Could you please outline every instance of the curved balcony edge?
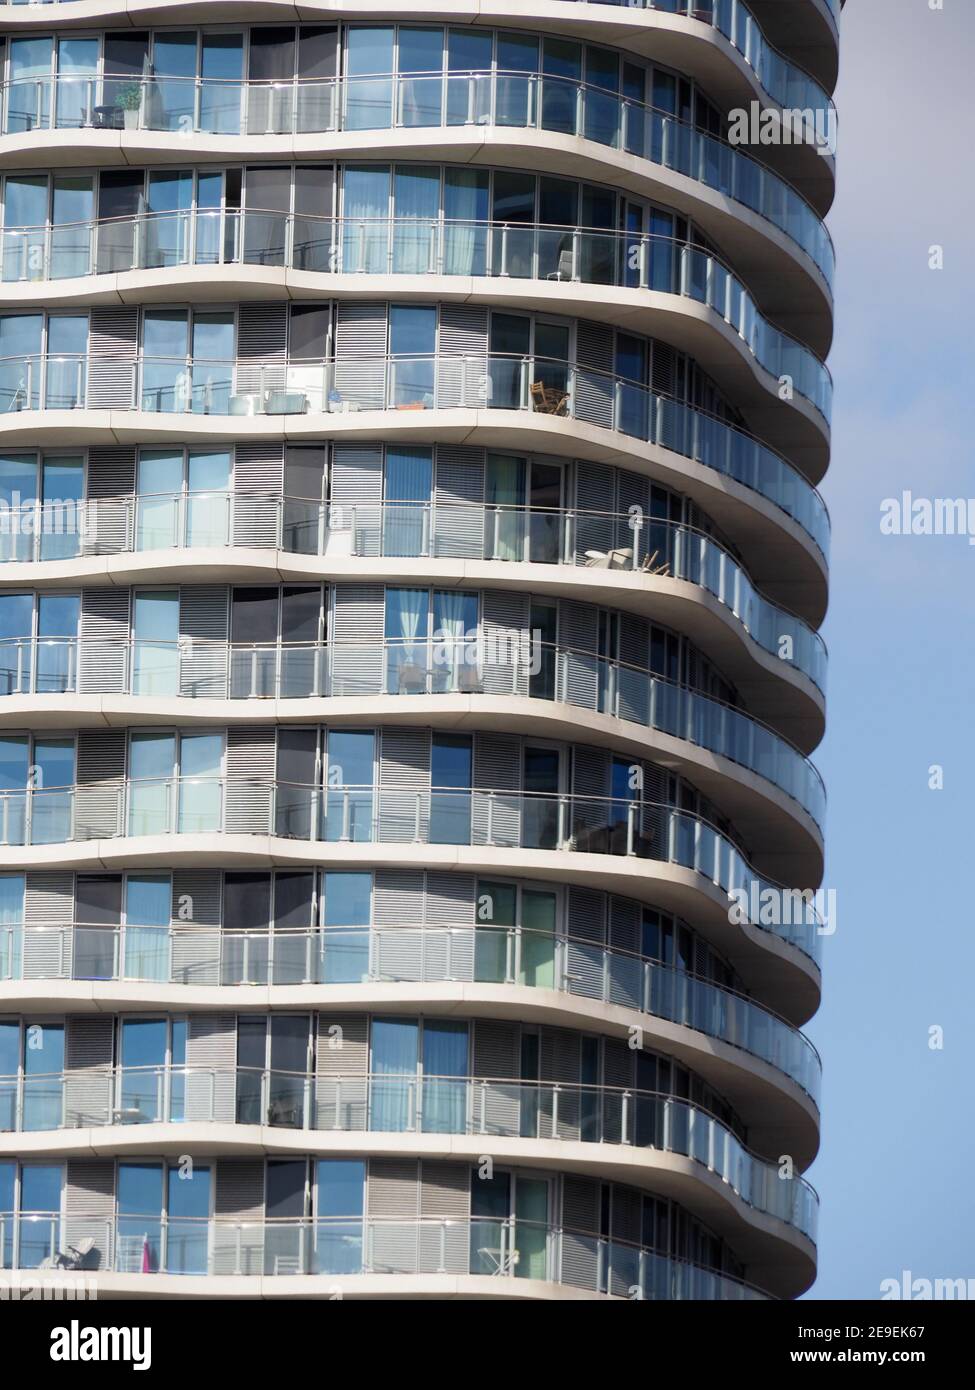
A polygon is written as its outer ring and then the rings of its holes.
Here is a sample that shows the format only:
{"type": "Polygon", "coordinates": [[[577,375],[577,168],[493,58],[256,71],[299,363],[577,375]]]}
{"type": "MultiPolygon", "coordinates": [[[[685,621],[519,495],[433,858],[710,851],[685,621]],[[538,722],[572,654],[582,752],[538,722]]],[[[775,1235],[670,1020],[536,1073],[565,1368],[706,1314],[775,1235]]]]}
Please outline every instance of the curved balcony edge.
{"type": "MultiPolygon", "coordinates": [[[[569,1140],[512,1139],[494,1135],[459,1136],[402,1134],[388,1137],[373,1132],[329,1133],[273,1131],[257,1128],[246,1134],[237,1132],[248,1127],[190,1123],[180,1126],[176,1136],[164,1125],[146,1125],[140,1138],[124,1128],[100,1131],[82,1130],[70,1141],[63,1133],[50,1136],[62,1142],[46,1145],[32,1142],[37,1136],[19,1134],[16,1152],[24,1157],[140,1155],[200,1153],[208,1148],[226,1156],[265,1154],[278,1157],[299,1153],[323,1157],[359,1156],[477,1162],[487,1154],[498,1163],[616,1181],[675,1201],[725,1239],[748,1269],[760,1271],[761,1284],[783,1298],[794,1298],[807,1289],[816,1277],[816,1246],[808,1237],[781,1219],[754,1208],[723,1177],[699,1160],[658,1150],[581,1143],[569,1140]]],[[[0,1156],[6,1156],[6,1136],[0,1136],[0,1156]]]]}
{"type": "MultiPolygon", "coordinates": [[[[806,925],[758,925],[745,913],[729,911],[730,893],[717,880],[728,881],[716,863],[704,863],[704,834],[686,857],[691,864],[698,857],[699,867],[574,850],[540,851],[517,848],[426,846],[424,856],[436,870],[493,877],[519,876],[598,889],[627,896],[693,922],[704,938],[728,959],[757,997],[774,998],[778,1012],[794,1027],[810,1018],[818,1007],[821,982],[819,967],[810,953],[818,954],[822,938],[806,925]]],[[[265,836],[199,834],[184,846],[182,836],[160,835],[6,851],[0,849],[0,866],[14,868],[106,869],[166,867],[284,867],[314,864],[344,868],[414,868],[416,851],[411,846],[320,841],[304,847],[295,841],[265,836]]],[[[762,880],[748,880],[745,872],[739,894],[762,880]]],[[[67,996],[85,999],[85,989],[72,987],[67,996]]],[[[220,985],[213,1002],[218,1005],[225,998],[220,985]]]]}
{"type": "Polygon", "coordinates": [[[753,1151],[727,1124],[699,1104],[634,1088],[471,1076],[395,1076],[355,1072],[296,1073],[250,1069],[171,1065],[141,1068],[120,1067],[0,1078],[0,1153],[121,1153],[208,1142],[254,1152],[301,1149],[367,1150],[384,1155],[412,1145],[419,1156],[479,1158],[476,1145],[521,1141],[529,1154],[546,1145],[551,1156],[562,1150],[571,1166],[595,1157],[594,1144],[620,1166],[650,1167],[663,1156],[690,1160],[717,1178],[749,1212],[815,1244],[819,1197],[802,1175],[781,1176],[780,1164],[753,1151]]]}
{"type": "Polygon", "coordinates": [[[120,584],[228,580],[401,582],[405,578],[430,584],[473,585],[487,591],[514,591],[561,598],[585,596],[683,632],[736,687],[746,708],[809,754],[823,735],[828,652],[818,631],[765,597],[732,554],[710,536],[677,523],[635,523],[633,516],[495,507],[488,504],[389,504],[346,508],[260,494],[209,494],[137,497],[79,503],[78,533],[46,525],[38,504],[8,515],[12,539],[0,545],[0,594],[21,588],[61,589],[95,579],[120,584]],[[253,508],[276,515],[274,545],[254,547],[252,534],[234,545],[235,510],[253,508]],[[173,514],[159,545],[139,546],[137,518],[146,506],[173,514]],[[184,513],[201,504],[213,524],[199,546],[184,513]],[[281,547],[296,527],[310,533],[281,547]],[[480,545],[470,539],[472,526],[483,539],[480,545]]]}
{"type": "MultiPolygon", "coordinates": [[[[640,1028],[703,1074],[717,1069],[750,1129],[763,1134],[776,1124],[786,1136],[797,1096],[807,1119],[815,1119],[822,1061],[806,1035],[752,997],[650,958],[566,935],[548,936],[523,929],[453,927],[341,928],[281,934],[164,928],[106,929],[64,923],[4,928],[0,934],[0,1007],[9,999],[40,1011],[128,1005],[182,1007],[201,1001],[218,1012],[232,1011],[243,999],[249,1008],[320,1005],[360,993],[395,1013],[425,1001],[425,1013],[456,1003],[455,990],[480,1018],[494,1001],[511,1018],[513,1003],[523,991],[527,1015],[585,1018],[589,1009],[601,1030],[629,1009],[644,1016],[640,1028]],[[549,995],[566,996],[555,1007],[549,995]]],[[[43,1082],[32,1077],[24,1084],[43,1089],[43,1082]]]]}
{"type": "MultiPolygon", "coordinates": [[[[193,131],[196,158],[226,157],[227,152],[281,158],[294,154],[368,152],[393,146],[404,151],[429,149],[432,136],[442,148],[504,151],[504,159],[520,161],[525,146],[545,145],[553,173],[582,165],[596,178],[600,169],[613,171],[607,182],[626,184],[633,192],[664,189],[741,263],[750,259],[756,268],[771,257],[778,274],[802,277],[789,298],[801,295],[803,312],[829,340],[835,255],[830,235],[815,208],[799,190],[745,148],[709,134],[667,112],[578,80],[535,73],[486,70],[452,74],[331,78],[276,85],[272,116],[265,84],[204,82],[201,103],[196,79],[170,78],[167,91],[182,85],[186,95],[178,99],[193,126],[217,126],[193,131]],[[764,242],[764,254],[757,253],[756,237],[764,242]]],[[[4,105],[9,111],[0,149],[11,165],[23,167],[37,158],[89,163],[93,152],[128,162],[142,152],[165,158],[185,143],[185,132],[171,111],[158,109],[160,84],[155,77],[125,79],[141,90],[134,128],[106,120],[105,90],[113,80],[81,75],[25,79],[8,85],[4,105]],[[54,110],[73,112],[63,126],[51,122],[54,110]]]]}
{"type": "Polygon", "coordinates": [[[514,1222],[472,1217],[374,1218],[346,1220],[236,1221],[231,1219],[157,1220],[153,1226],[159,1248],[144,1255],[148,1241],[143,1218],[135,1218],[136,1232],[126,1218],[79,1212],[73,1217],[41,1212],[35,1218],[0,1212],[11,1228],[11,1281],[19,1290],[48,1280],[65,1295],[129,1298],[232,1297],[402,1298],[404,1294],[441,1298],[580,1300],[612,1298],[643,1299],[767,1300],[773,1295],[745,1281],[626,1242],[548,1223],[521,1222],[526,1234],[519,1238],[514,1222]],[[79,1273],[65,1235],[76,1227],[96,1232],[85,1241],[91,1272],[79,1273]],[[530,1241],[536,1271],[529,1277],[519,1267],[518,1240],[530,1241]],[[562,1268],[565,1256],[583,1265],[583,1271],[562,1268]]]}
{"type": "Polygon", "coordinates": [[[344,718],[362,719],[376,705],[379,723],[399,723],[416,715],[422,725],[437,723],[440,715],[460,726],[502,728],[506,709],[512,727],[523,722],[568,736],[565,706],[577,712],[572,718],[601,746],[607,738],[622,751],[640,753],[632,727],[642,728],[645,747],[658,750],[656,761],[669,765],[676,758],[717,806],[725,805],[747,841],[755,810],[731,805],[730,791],[719,795],[714,777],[728,771],[750,791],[790,803],[822,833],[826,808],[825,786],[816,766],[796,745],[743,708],[629,662],[605,658],[590,649],[541,641],[530,629],[497,636],[484,624],[463,637],[263,644],[180,637],[169,642],[144,638],[24,637],[0,639],[0,727],[59,727],[146,721],[233,723],[343,722],[344,718]],[[366,702],[350,710],[346,701],[366,702]]]}

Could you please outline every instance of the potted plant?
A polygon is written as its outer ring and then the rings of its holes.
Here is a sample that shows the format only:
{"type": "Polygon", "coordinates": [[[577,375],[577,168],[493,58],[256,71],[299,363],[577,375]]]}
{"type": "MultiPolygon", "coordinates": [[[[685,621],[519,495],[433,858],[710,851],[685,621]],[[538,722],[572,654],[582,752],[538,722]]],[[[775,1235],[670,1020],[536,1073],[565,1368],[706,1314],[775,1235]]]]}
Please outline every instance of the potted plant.
{"type": "Polygon", "coordinates": [[[142,101],[142,93],[140,84],[134,83],[121,89],[116,96],[116,108],[123,111],[125,128],[134,129],[138,127],[140,109],[142,101]]]}

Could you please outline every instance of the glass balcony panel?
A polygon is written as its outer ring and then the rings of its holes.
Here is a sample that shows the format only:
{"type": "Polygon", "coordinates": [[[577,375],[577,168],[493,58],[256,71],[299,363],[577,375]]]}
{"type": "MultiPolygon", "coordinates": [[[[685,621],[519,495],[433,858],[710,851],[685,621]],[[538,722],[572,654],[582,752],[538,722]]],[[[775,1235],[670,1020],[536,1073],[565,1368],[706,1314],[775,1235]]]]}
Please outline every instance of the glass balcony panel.
{"type": "Polygon", "coordinates": [[[127,926],[125,930],[122,974],[124,978],[159,982],[168,981],[170,977],[169,956],[169,931],[168,927],[127,926]]]}
{"type": "Polygon", "coordinates": [[[179,797],[178,833],[189,834],[216,832],[222,828],[222,784],[217,781],[185,781],[180,782],[179,797]]]}
{"type": "Polygon", "coordinates": [[[118,973],[118,935],[115,929],[108,927],[89,927],[80,925],[75,927],[73,934],[72,978],[83,980],[106,980],[116,978],[118,973]]]}
{"type": "Polygon", "coordinates": [[[128,834],[133,836],[166,834],[172,832],[173,812],[173,787],[169,782],[132,781],[129,786],[128,834]]]}

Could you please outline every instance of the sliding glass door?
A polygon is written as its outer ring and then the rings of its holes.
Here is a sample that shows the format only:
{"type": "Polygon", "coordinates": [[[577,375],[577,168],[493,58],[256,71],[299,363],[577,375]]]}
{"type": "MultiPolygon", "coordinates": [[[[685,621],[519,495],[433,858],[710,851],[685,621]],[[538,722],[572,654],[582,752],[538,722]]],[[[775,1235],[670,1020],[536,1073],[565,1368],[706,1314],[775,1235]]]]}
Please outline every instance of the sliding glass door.
{"type": "MultiPolygon", "coordinates": [[[[382,533],[384,554],[399,557],[417,557],[430,552],[430,509],[433,479],[432,450],[428,448],[391,448],[387,449],[384,482],[385,490],[382,533]]],[[[452,511],[446,511],[442,517],[442,524],[449,533],[452,511]]],[[[364,516],[357,526],[357,534],[372,528],[364,516]]]]}
{"type": "Polygon", "coordinates": [[[467,1103],[469,1091],[469,1033],[468,1024],[429,1019],[423,1023],[422,1052],[423,1086],[422,1093],[422,1128],[424,1132],[459,1134],[467,1131],[467,1103]]]}
{"type": "Polygon", "coordinates": [[[169,1118],[166,1105],[168,1046],[168,1024],[166,1019],[127,1018],[120,1021],[119,1048],[119,1087],[114,1118],[120,1123],[160,1122],[169,1118]]]}
{"type": "Polygon", "coordinates": [[[64,1125],[64,1083],[63,1076],[65,1059],[63,1023],[39,1019],[35,1021],[25,1020],[23,1031],[23,1093],[21,1126],[24,1131],[54,1130],[64,1125]]]}
{"type": "Polygon", "coordinates": [[[417,1072],[419,1026],[416,1020],[394,1018],[390,1019],[373,1019],[371,1026],[371,1079],[369,1099],[369,1129],[391,1132],[412,1131],[416,1128],[419,1086],[417,1072]]]}
{"type": "Polygon", "coordinates": [[[162,982],[170,980],[170,925],[173,911],[172,896],[172,882],[169,875],[129,874],[125,880],[123,953],[122,974],[124,978],[162,982]]]}
{"type": "Polygon", "coordinates": [[[559,819],[559,796],[562,790],[561,757],[559,748],[526,745],[523,754],[523,783],[525,795],[522,823],[522,847],[552,849],[558,847],[560,831],[559,819]]]}
{"type": "Polygon", "coordinates": [[[133,835],[173,834],[174,826],[177,833],[203,833],[220,830],[222,822],[223,735],[206,733],[178,736],[167,733],[133,733],[130,737],[128,834],[133,835]]]}
{"type": "Polygon", "coordinates": [[[24,281],[32,278],[32,268],[37,265],[36,278],[43,279],[46,250],[45,246],[48,211],[49,183],[47,175],[10,175],[6,178],[4,190],[4,221],[1,246],[0,271],[3,281],[24,281]]]}
{"type": "Polygon", "coordinates": [[[174,696],[179,693],[179,592],[175,590],[163,591],[139,591],[134,595],[132,694],[174,696]]]}
{"type": "Polygon", "coordinates": [[[54,124],[59,128],[82,128],[91,124],[97,99],[97,78],[99,58],[99,42],[97,38],[69,36],[59,38],[57,44],[57,79],[54,104],[54,124]]]}
{"type": "Polygon", "coordinates": [[[314,1272],[320,1274],[358,1274],[364,1269],[363,1228],[365,1181],[365,1162],[353,1159],[322,1159],[317,1162],[316,1207],[317,1215],[314,1272]]]}

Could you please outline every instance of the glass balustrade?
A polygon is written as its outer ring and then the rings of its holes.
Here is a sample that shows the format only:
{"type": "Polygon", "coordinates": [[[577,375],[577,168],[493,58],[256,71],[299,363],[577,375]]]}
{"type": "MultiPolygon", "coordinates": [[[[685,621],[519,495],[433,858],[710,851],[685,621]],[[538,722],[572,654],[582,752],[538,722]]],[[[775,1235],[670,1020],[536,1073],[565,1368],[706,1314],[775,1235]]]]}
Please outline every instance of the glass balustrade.
{"type": "Polygon", "coordinates": [[[48,1077],[0,1077],[0,1130],[24,1131],[193,1121],[219,1123],[231,1112],[237,1123],[323,1132],[437,1133],[631,1146],[690,1157],[723,1180],[745,1204],[788,1223],[814,1241],[819,1202],[814,1190],[803,1177],[780,1178],[778,1167],[752,1153],[724,1123],[704,1109],[676,1097],[631,1089],[471,1077],[399,1076],[365,1074],[321,1076],[278,1071],[161,1066],[70,1071],[48,1077]]]}
{"type": "MultiPolygon", "coordinates": [[[[620,514],[441,501],[333,506],[271,494],[200,493],[191,499],[207,522],[202,530],[188,514],[186,494],[94,499],[80,505],[70,527],[59,527],[58,558],[133,550],[235,545],[235,504],[270,517],[268,539],[275,548],[301,554],[449,558],[461,533],[469,559],[575,565],[677,579],[703,587],[732,611],[759,646],[779,657],[783,635],[790,639],[793,665],[825,691],[827,652],[822,637],[800,619],[768,602],[756,589],[740,564],[709,535],[672,523],[620,514]],[[144,521],[147,510],[164,524],[150,533],[144,521]]],[[[77,650],[74,638],[51,638],[43,655],[19,639],[0,644],[0,693],[11,694],[46,688],[56,693],[77,688],[77,650]]],[[[42,504],[29,503],[0,516],[0,562],[46,559],[46,523],[42,504]]]]}
{"type": "MultiPolygon", "coordinates": [[[[792,517],[823,549],[829,533],[823,501],[806,479],[771,448],[722,420],[623,377],[560,360],[484,354],[454,357],[366,358],[328,362],[250,363],[245,377],[230,361],[219,364],[181,359],[113,359],[113,409],[182,414],[294,416],[368,411],[501,410],[536,414],[611,430],[702,464],[762,495],[792,517]]],[[[32,357],[0,359],[0,411],[106,409],[100,391],[87,388],[88,371],[101,372],[104,364],[98,358],[71,359],[72,392],[61,392],[66,359],[32,357]]]]}
{"type": "MultiPolygon", "coordinates": [[[[76,787],[0,793],[0,846],[90,841],[121,836],[221,832],[224,803],[231,797],[247,808],[244,833],[329,843],[467,844],[496,848],[523,848],[610,855],[668,863],[697,873],[731,896],[771,890],[775,900],[792,893],[757,873],[730,839],[703,819],[666,805],[626,797],[610,798],[488,790],[450,790],[352,786],[316,787],[240,777],[228,782],[221,778],[149,780],[98,787],[94,796],[76,787]],[[36,808],[48,798],[52,801],[43,815],[36,808]]],[[[796,911],[768,929],[817,960],[823,927],[815,911],[796,911]]]]}
{"type": "MultiPolygon", "coordinates": [[[[83,680],[118,652],[121,659],[113,664],[130,670],[125,689],[136,695],[242,699],[362,697],[384,693],[402,695],[512,694],[568,704],[646,727],[716,753],[764,778],[798,803],[820,827],[825,819],[826,791],[816,767],[792,744],[739,709],[626,663],[607,660],[591,652],[542,643],[527,632],[502,652],[493,651],[485,633],[475,631],[460,638],[338,644],[301,643],[233,644],[203,640],[167,642],[135,638],[117,644],[60,639],[52,650],[44,639],[15,639],[11,645],[0,642],[0,695],[30,692],[32,674],[36,693],[63,693],[76,687],[65,682],[78,669],[83,680]],[[77,646],[78,661],[67,658],[77,646]]],[[[174,820],[169,784],[133,785],[130,797],[130,833],[167,833],[174,820]]],[[[181,828],[217,829],[220,821],[219,788],[183,782],[177,818],[181,828]]]]}
{"type": "Polygon", "coordinates": [[[325,930],[250,931],[124,927],[52,924],[0,927],[0,979],[45,978],[134,981],[203,986],[316,985],[455,980],[549,988],[628,1008],[703,1032],[755,1055],[793,1080],[815,1100],[818,1096],[821,1067],[817,1053],[802,1033],[750,999],[714,983],[635,954],[582,939],[503,927],[398,928],[338,927],[325,930]]]}
{"type": "Polygon", "coordinates": [[[655,107],[570,78],[538,73],[486,70],[416,75],[380,75],[259,83],[177,77],[135,77],[121,86],[117,80],[65,74],[16,78],[4,87],[4,133],[21,135],[52,127],[157,131],[181,130],[200,134],[286,136],[339,131],[474,127],[530,129],[573,136],[689,178],[759,214],[806,252],[830,284],[835,270],[834,248],[822,218],[794,187],[746,152],[655,107]],[[173,98],[179,104],[178,126],[174,126],[173,98]]]}
{"type": "Polygon", "coordinates": [[[104,1213],[79,1210],[69,1214],[0,1212],[0,1253],[4,1269],[81,1269],[133,1275],[217,1275],[240,1276],[399,1274],[414,1275],[472,1274],[501,1280],[527,1278],[555,1282],[627,1299],[751,1301],[770,1297],[756,1287],[709,1268],[682,1261],[637,1244],[520,1218],[330,1218],[249,1220],[165,1217],[158,1215],[105,1217],[104,1213]],[[70,1239],[76,1229],[86,1233],[84,1264],[70,1239]]]}
{"type": "MultiPolygon", "coordinates": [[[[2,235],[3,280],[37,281],[96,273],[215,263],[290,267],[316,273],[421,274],[477,276],[617,286],[685,297],[708,306],[742,339],[761,366],[777,377],[788,376],[797,391],[829,418],[832,386],[827,367],[807,348],[768,322],[743,284],[716,256],[674,238],[580,228],[412,218],[333,220],[263,212],[188,211],[56,228],[7,228],[2,235]]],[[[212,395],[204,405],[194,398],[208,382],[211,393],[218,389],[218,363],[198,363],[196,378],[189,360],[171,366],[151,358],[143,369],[143,392],[160,394],[156,403],[142,409],[224,409],[212,395]]],[[[70,368],[59,363],[52,387],[65,397],[71,389],[70,368]]],[[[23,386],[29,400],[40,386],[37,367],[23,386]]]]}

